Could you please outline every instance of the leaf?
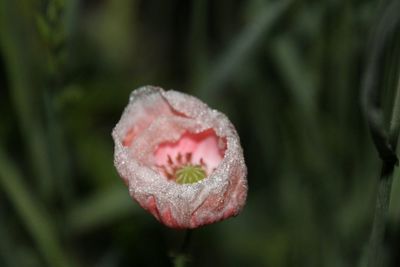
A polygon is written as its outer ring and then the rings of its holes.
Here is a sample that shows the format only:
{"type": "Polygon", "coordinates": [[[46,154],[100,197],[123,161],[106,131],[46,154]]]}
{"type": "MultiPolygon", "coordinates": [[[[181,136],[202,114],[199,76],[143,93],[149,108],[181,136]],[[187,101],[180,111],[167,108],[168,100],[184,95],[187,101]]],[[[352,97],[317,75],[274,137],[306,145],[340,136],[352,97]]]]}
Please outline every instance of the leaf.
{"type": "Polygon", "coordinates": [[[23,181],[22,175],[19,171],[17,166],[10,161],[0,148],[0,186],[8,197],[8,198],[15,208],[22,221],[36,243],[39,249],[49,266],[60,267],[67,267],[72,266],[61,245],[56,233],[56,228],[52,223],[54,220],[46,213],[45,209],[35,197],[29,193],[28,187],[23,181]]]}
{"type": "Polygon", "coordinates": [[[208,78],[198,85],[200,96],[209,103],[213,99],[215,99],[216,91],[222,88],[225,83],[230,79],[241,66],[244,60],[248,58],[255,50],[256,46],[260,43],[260,39],[266,36],[267,34],[290,6],[293,1],[278,1],[274,3],[266,5],[255,18],[239,35],[233,43],[221,57],[206,76],[208,78]]]}
{"type": "Polygon", "coordinates": [[[67,225],[69,228],[70,232],[75,234],[94,229],[116,221],[132,214],[136,211],[136,207],[129,196],[128,189],[122,185],[118,185],[104,191],[99,192],[87,199],[81,201],[73,208],[69,211],[67,218],[67,225]]]}

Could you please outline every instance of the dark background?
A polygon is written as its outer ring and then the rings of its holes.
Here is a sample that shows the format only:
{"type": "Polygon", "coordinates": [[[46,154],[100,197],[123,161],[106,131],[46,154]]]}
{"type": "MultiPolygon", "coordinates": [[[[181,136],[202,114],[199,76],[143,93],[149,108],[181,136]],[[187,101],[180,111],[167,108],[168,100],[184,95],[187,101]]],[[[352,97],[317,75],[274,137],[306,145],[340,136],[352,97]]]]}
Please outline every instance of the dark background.
{"type": "MultiPolygon", "coordinates": [[[[246,207],[238,217],[195,230],[190,248],[191,258],[190,266],[365,266],[365,257],[374,212],[377,178],[379,174],[380,162],[371,140],[360,106],[361,79],[368,53],[367,44],[386,1],[308,0],[208,0],[88,0],[84,1],[50,0],[0,0],[0,266],[108,267],[115,266],[171,266],[171,257],[182,242],[183,232],[167,229],[131,200],[113,165],[113,144],[111,132],[128,101],[129,92],[140,86],[150,84],[193,94],[228,116],[236,127],[240,136],[248,169],[249,193],[246,207]]],[[[392,193],[388,237],[394,267],[399,247],[400,205],[400,182],[396,171],[392,193]]],[[[393,41],[384,64],[385,106],[390,111],[393,86],[398,80],[399,42],[393,41]]]]}

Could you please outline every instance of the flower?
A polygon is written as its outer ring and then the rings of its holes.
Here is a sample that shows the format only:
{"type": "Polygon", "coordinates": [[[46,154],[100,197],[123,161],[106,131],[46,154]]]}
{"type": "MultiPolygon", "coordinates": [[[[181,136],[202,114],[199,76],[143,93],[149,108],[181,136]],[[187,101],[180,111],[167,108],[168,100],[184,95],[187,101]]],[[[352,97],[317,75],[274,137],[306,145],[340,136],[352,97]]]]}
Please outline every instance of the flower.
{"type": "Polygon", "coordinates": [[[247,193],[247,172],[238,135],[234,127],[225,115],[212,109],[195,97],[172,90],[166,91],[158,87],[146,86],[135,90],[131,94],[128,104],[112,133],[115,144],[114,163],[119,174],[128,186],[131,197],[152,214],[155,218],[169,227],[182,229],[193,228],[212,223],[237,215],[245,204],[247,193]]]}

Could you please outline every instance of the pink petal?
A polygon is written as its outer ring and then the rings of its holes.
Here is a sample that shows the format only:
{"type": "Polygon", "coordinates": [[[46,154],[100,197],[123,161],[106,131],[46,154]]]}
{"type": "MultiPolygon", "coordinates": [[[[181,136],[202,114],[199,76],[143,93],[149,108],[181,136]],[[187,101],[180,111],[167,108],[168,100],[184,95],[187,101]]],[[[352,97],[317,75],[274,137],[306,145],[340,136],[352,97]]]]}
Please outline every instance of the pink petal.
{"type": "Polygon", "coordinates": [[[191,156],[191,163],[200,165],[203,161],[207,167],[208,174],[217,167],[223,158],[225,150],[225,144],[222,138],[218,137],[213,129],[209,129],[205,131],[197,134],[189,132],[184,133],[177,142],[167,142],[159,144],[155,152],[155,163],[158,165],[166,165],[168,161],[168,157],[178,158],[181,154],[184,158],[186,154],[191,156]]]}
{"type": "Polygon", "coordinates": [[[115,142],[115,165],[120,175],[128,185],[130,194],[141,206],[153,214],[155,218],[169,227],[178,228],[193,228],[228,218],[237,215],[245,204],[247,193],[247,172],[239,139],[234,127],[224,114],[212,109],[196,98],[176,91],[165,91],[160,88],[148,86],[136,90],[132,93],[130,101],[112,134],[115,142]],[[198,182],[191,184],[179,184],[166,178],[156,167],[168,163],[168,155],[177,158],[179,154],[191,153],[193,163],[198,164],[202,158],[207,166],[208,177],[198,182]]]}

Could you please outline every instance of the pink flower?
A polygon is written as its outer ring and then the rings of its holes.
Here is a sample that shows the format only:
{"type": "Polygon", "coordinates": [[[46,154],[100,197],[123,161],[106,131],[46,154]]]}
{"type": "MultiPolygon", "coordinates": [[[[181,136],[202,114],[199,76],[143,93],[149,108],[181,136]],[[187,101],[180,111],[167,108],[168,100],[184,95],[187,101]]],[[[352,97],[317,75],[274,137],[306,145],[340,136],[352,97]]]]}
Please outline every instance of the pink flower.
{"type": "Polygon", "coordinates": [[[128,186],[131,197],[161,222],[172,228],[194,228],[222,220],[238,214],[244,206],[247,194],[247,183],[246,176],[247,172],[239,139],[234,127],[225,115],[210,108],[195,97],[172,90],[166,91],[160,88],[151,86],[145,86],[132,92],[130,100],[112,134],[115,144],[115,165],[118,172],[128,186]]]}

